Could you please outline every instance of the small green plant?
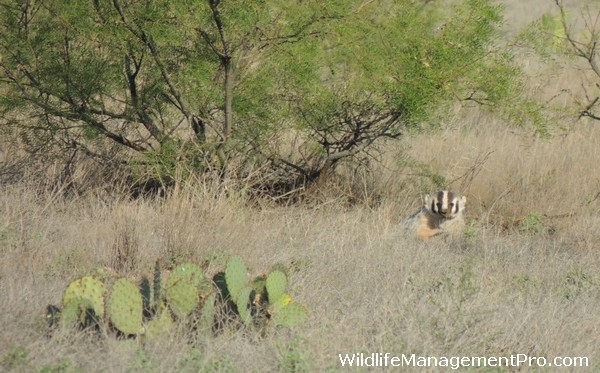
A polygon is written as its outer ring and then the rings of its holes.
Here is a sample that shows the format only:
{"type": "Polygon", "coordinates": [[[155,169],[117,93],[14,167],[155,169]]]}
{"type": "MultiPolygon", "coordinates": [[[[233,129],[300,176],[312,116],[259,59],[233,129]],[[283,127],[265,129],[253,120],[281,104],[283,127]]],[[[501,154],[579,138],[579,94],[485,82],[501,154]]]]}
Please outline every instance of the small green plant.
{"type": "Polygon", "coordinates": [[[45,365],[37,369],[37,373],[81,373],[85,372],[82,369],[75,366],[73,364],[70,360],[64,360],[58,364],[54,365],[45,365]]]}
{"type": "Polygon", "coordinates": [[[566,273],[563,289],[564,297],[570,300],[587,293],[594,297],[598,296],[600,293],[600,277],[587,273],[581,268],[574,268],[566,273]]]}
{"type": "Polygon", "coordinates": [[[8,369],[15,369],[22,366],[26,364],[28,359],[28,353],[25,347],[18,346],[8,351],[1,359],[0,362],[0,367],[4,367],[8,369]]]}
{"type": "Polygon", "coordinates": [[[476,220],[470,220],[466,226],[464,233],[464,235],[467,240],[472,240],[476,238],[479,233],[480,225],[479,227],[479,222],[476,220]]]}
{"type": "Polygon", "coordinates": [[[523,234],[531,234],[529,235],[544,234],[548,232],[547,228],[544,223],[544,219],[541,213],[535,211],[532,212],[523,219],[518,226],[518,231],[523,234]]]}
{"type": "Polygon", "coordinates": [[[280,357],[279,368],[281,372],[297,373],[314,371],[314,368],[311,363],[312,360],[309,353],[310,349],[308,348],[306,340],[296,337],[294,337],[291,341],[282,343],[278,348],[278,350],[280,357]]]}

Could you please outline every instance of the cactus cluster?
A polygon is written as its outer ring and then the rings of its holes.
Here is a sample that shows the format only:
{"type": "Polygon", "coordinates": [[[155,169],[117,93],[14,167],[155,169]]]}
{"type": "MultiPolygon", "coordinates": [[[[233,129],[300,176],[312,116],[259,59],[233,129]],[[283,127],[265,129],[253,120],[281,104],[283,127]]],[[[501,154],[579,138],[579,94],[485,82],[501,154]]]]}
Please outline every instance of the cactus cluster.
{"type": "Polygon", "coordinates": [[[249,281],[246,265],[238,255],[230,259],[224,272],[217,274],[210,282],[197,264],[185,263],[176,266],[166,277],[157,262],[152,281],[144,277],[139,284],[125,278],[120,278],[111,272],[100,270],[93,274],[76,279],[67,286],[63,298],[63,308],[48,306],[49,319],[52,325],[87,327],[94,326],[106,331],[113,329],[127,336],[153,337],[171,331],[176,321],[193,320],[195,330],[208,333],[214,332],[231,319],[225,315],[221,321],[217,314],[228,304],[232,305],[231,310],[246,327],[261,328],[271,325],[291,327],[303,323],[307,318],[307,310],[286,293],[287,277],[283,272],[277,270],[249,281]]]}
{"type": "MultiPolygon", "coordinates": [[[[143,278],[139,285],[126,278],[115,279],[112,274],[102,269],[93,274],[76,279],[67,286],[63,298],[63,309],[53,306],[48,307],[52,314],[48,317],[52,324],[67,327],[84,327],[97,326],[103,329],[108,326],[125,335],[155,335],[171,329],[174,321],[184,319],[194,311],[202,302],[208,304],[207,298],[211,298],[214,304],[214,291],[210,281],[206,279],[202,270],[195,264],[185,263],[175,267],[164,285],[162,279],[162,272],[157,262],[155,269],[153,281],[143,278]]],[[[205,320],[214,318],[214,305],[210,305],[202,314],[205,320]]]]}
{"type": "Polygon", "coordinates": [[[270,324],[277,326],[284,326],[291,327],[304,323],[308,316],[306,308],[293,300],[291,296],[285,292],[287,287],[287,276],[277,269],[266,276],[259,276],[249,283],[246,267],[240,257],[234,256],[228,264],[225,273],[226,294],[236,306],[237,313],[245,324],[260,327],[264,327],[270,324]]]}

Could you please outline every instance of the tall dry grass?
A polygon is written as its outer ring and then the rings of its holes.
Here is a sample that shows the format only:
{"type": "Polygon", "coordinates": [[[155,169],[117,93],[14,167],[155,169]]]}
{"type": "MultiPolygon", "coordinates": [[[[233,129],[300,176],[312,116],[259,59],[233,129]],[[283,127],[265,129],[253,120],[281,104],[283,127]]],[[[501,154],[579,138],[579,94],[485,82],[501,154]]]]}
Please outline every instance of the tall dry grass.
{"type": "Polygon", "coordinates": [[[547,139],[532,138],[493,121],[474,118],[446,130],[405,139],[404,150],[412,159],[433,165],[431,171],[439,174],[468,196],[468,219],[474,222],[467,241],[456,243],[420,243],[397,234],[396,225],[419,204],[419,192],[429,184],[411,175],[400,158],[391,156],[380,172],[373,174],[372,192],[382,196],[379,205],[365,204],[340,210],[334,202],[306,207],[249,206],[241,199],[217,193],[211,186],[184,185],[162,200],[129,199],[91,196],[65,198],[16,185],[0,190],[0,325],[0,365],[4,371],[133,372],[340,371],[338,353],[387,352],[395,354],[489,356],[525,353],[534,356],[587,356],[598,370],[597,311],[600,301],[598,198],[598,151],[594,141],[600,129],[583,124],[560,136],[547,139]],[[216,337],[196,336],[181,330],[141,348],[132,341],[118,341],[80,333],[48,335],[44,317],[45,305],[59,303],[67,281],[93,270],[98,265],[120,266],[122,274],[134,277],[150,272],[156,258],[169,262],[212,259],[209,274],[221,270],[228,255],[241,255],[255,275],[281,263],[291,268],[291,293],[311,311],[307,325],[291,330],[277,330],[259,342],[239,332],[216,337]],[[531,212],[539,212],[542,220],[532,222],[536,229],[518,229],[531,212]]]}

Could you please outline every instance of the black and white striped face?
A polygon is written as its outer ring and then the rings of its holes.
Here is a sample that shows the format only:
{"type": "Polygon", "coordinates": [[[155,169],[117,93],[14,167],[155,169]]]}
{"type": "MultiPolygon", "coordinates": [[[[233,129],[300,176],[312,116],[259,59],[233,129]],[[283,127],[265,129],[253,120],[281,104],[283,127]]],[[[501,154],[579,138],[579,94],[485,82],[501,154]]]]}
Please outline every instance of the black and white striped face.
{"type": "Polygon", "coordinates": [[[452,192],[444,190],[431,195],[427,195],[425,198],[425,208],[434,213],[441,216],[446,219],[452,219],[464,210],[466,203],[466,197],[458,195],[452,192]]]}

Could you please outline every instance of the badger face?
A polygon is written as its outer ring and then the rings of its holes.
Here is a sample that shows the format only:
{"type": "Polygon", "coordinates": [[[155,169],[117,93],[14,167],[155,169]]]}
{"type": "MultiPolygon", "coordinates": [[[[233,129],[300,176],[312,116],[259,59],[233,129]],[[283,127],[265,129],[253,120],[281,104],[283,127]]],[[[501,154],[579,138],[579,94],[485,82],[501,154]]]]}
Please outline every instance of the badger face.
{"type": "Polygon", "coordinates": [[[466,204],[466,197],[458,195],[450,191],[444,190],[431,195],[427,195],[425,198],[425,208],[433,213],[442,217],[445,219],[452,219],[462,213],[466,204]]]}

